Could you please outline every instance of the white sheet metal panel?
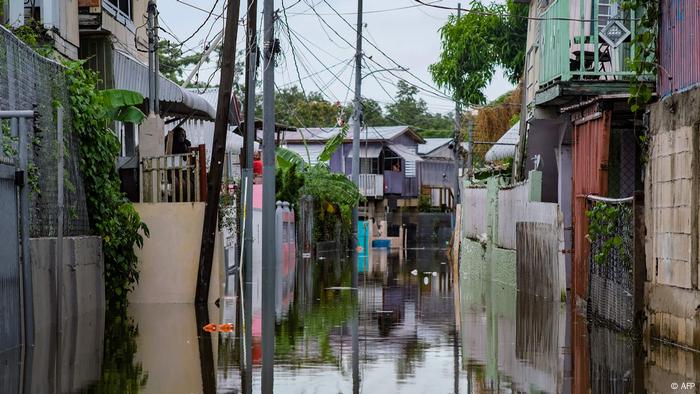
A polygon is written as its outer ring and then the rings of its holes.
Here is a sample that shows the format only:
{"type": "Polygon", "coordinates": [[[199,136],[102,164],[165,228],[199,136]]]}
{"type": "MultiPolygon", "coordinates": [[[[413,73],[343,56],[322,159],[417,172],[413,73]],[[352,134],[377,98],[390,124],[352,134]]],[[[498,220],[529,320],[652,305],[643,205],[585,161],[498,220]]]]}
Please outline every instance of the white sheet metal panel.
{"type": "Polygon", "coordinates": [[[318,156],[322,153],[325,146],[324,144],[307,144],[306,147],[302,144],[290,144],[285,146],[286,148],[300,155],[303,159],[305,161],[314,166],[318,161],[318,156]],[[308,154],[306,153],[308,148],[308,154]]]}
{"type": "Polygon", "coordinates": [[[488,209],[487,189],[484,187],[474,187],[472,188],[465,188],[462,193],[463,225],[462,233],[466,238],[477,239],[482,234],[487,233],[487,215],[488,209]]]}
{"type": "MultiPolygon", "coordinates": [[[[181,114],[191,114],[195,116],[209,118],[212,120],[216,117],[216,110],[206,99],[197,94],[182,88],[180,86],[161,75],[159,87],[159,100],[165,103],[161,104],[161,108],[166,115],[170,110],[179,112],[181,114]]],[[[148,99],[149,93],[149,82],[148,67],[144,64],[125,53],[114,49],[113,57],[114,77],[115,87],[119,89],[124,89],[138,92],[148,99]]]]}
{"type": "Polygon", "coordinates": [[[519,122],[518,122],[510,128],[497,142],[499,145],[492,146],[486,153],[485,158],[487,162],[491,162],[504,159],[510,157],[514,157],[516,144],[519,142],[519,122]],[[508,144],[506,145],[500,145],[502,144],[508,144]]]}
{"type": "Polygon", "coordinates": [[[515,224],[518,222],[532,222],[550,224],[556,227],[559,225],[558,204],[554,203],[532,202],[529,201],[529,183],[526,182],[509,189],[503,189],[499,190],[498,203],[498,236],[497,245],[503,248],[516,250],[516,228],[515,224]]]}
{"type": "MultiPolygon", "coordinates": [[[[378,158],[380,155],[383,147],[374,143],[371,145],[365,146],[361,143],[360,150],[360,158],[378,158]]],[[[351,147],[346,153],[346,158],[351,158],[353,154],[351,147]]]]}

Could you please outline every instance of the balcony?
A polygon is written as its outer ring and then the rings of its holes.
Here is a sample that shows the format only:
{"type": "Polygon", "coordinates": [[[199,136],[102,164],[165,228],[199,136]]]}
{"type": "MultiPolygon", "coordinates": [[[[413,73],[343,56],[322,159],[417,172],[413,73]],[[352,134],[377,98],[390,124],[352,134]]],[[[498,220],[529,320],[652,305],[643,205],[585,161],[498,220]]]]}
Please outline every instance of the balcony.
{"type": "Polygon", "coordinates": [[[140,162],[140,202],[160,203],[167,202],[195,202],[206,201],[206,164],[204,160],[204,146],[202,145],[198,148],[193,148],[191,152],[184,154],[176,154],[142,158],[140,162]]]}
{"type": "Polygon", "coordinates": [[[384,182],[383,175],[379,174],[359,174],[359,188],[362,195],[366,197],[380,198],[383,197],[384,191],[384,182]]]}
{"type": "Polygon", "coordinates": [[[553,0],[541,14],[540,63],[539,79],[540,89],[535,97],[536,104],[544,104],[563,96],[593,96],[601,94],[626,93],[629,88],[629,83],[634,74],[626,63],[634,51],[633,37],[635,38],[637,14],[633,11],[622,11],[615,0],[553,0]]]}

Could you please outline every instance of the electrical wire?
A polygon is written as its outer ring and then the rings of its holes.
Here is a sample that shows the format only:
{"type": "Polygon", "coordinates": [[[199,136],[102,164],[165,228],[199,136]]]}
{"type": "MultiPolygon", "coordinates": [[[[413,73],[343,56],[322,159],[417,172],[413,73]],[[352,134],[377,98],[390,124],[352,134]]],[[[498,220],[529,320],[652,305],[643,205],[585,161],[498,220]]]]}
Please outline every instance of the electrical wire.
{"type": "MultiPolygon", "coordinates": [[[[428,7],[445,10],[458,11],[469,14],[474,14],[482,16],[495,16],[503,18],[508,17],[512,17],[529,20],[542,21],[562,21],[585,22],[598,22],[597,20],[591,19],[572,18],[560,17],[532,17],[506,13],[500,13],[485,11],[481,11],[456,7],[439,5],[432,3],[427,3],[422,0],[413,0],[423,6],[428,7]]],[[[622,21],[631,20],[636,21],[640,19],[636,18],[609,18],[609,20],[615,20],[622,21]]]]}

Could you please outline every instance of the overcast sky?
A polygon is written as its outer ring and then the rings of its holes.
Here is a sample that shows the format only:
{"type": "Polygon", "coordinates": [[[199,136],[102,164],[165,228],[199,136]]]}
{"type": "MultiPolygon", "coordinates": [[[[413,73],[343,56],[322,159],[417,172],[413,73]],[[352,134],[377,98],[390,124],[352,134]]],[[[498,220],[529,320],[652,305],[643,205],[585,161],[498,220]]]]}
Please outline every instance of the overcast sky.
{"type": "MultiPolygon", "coordinates": [[[[396,69],[391,72],[376,72],[363,78],[362,96],[374,99],[383,104],[391,103],[396,90],[396,81],[401,77],[423,89],[420,93],[432,112],[446,113],[454,109],[454,103],[437,93],[427,67],[438,59],[440,51],[439,28],[444,24],[450,12],[418,5],[414,0],[364,0],[364,34],[376,47],[363,41],[363,53],[373,59],[364,61],[363,75],[382,68],[396,69]],[[397,64],[408,69],[414,76],[399,70],[397,64]],[[384,52],[391,60],[381,53],[377,48],[384,52]]],[[[279,23],[276,35],[282,43],[283,55],[279,58],[275,76],[278,87],[300,85],[294,62],[295,57],[305,91],[321,91],[328,100],[345,103],[352,100],[354,84],[354,54],[355,32],[349,24],[355,27],[357,16],[357,0],[284,0],[290,32],[279,23]],[[347,23],[333,11],[329,4],[339,12],[347,23]],[[296,56],[292,56],[289,34],[296,56]]],[[[162,27],[171,32],[181,41],[188,37],[207,19],[207,11],[213,7],[217,0],[158,0],[162,27]],[[203,9],[199,10],[187,4],[203,9]]],[[[223,19],[214,15],[183,47],[192,50],[201,50],[204,43],[209,41],[223,28],[223,19]]],[[[499,70],[486,90],[487,99],[493,99],[513,88],[499,70]]],[[[205,81],[216,71],[214,63],[202,67],[199,78],[205,81]]],[[[238,34],[238,49],[243,47],[244,31],[242,26],[238,34]]],[[[225,0],[219,0],[214,14],[221,14],[225,0]]],[[[261,14],[263,0],[258,0],[259,26],[262,26],[261,14]]],[[[442,0],[440,4],[456,6],[456,0],[442,0]]],[[[282,0],[274,0],[276,9],[282,8],[282,0]]],[[[214,74],[213,83],[218,84],[219,74],[214,74]]],[[[241,19],[245,16],[245,4],[242,4],[241,19]]],[[[161,33],[161,37],[172,39],[167,33],[161,33]]]]}

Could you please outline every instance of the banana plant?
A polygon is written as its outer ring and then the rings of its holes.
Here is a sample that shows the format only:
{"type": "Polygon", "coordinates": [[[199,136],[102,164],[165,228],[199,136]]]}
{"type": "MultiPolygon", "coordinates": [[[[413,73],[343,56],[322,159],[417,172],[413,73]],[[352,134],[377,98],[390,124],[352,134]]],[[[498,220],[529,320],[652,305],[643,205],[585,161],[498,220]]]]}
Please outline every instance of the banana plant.
{"type": "Polygon", "coordinates": [[[108,89],[100,91],[100,98],[103,103],[105,109],[111,118],[116,121],[132,123],[140,123],[144,120],[146,116],[137,106],[143,104],[144,98],[140,93],[132,91],[119,89],[108,89]]]}

